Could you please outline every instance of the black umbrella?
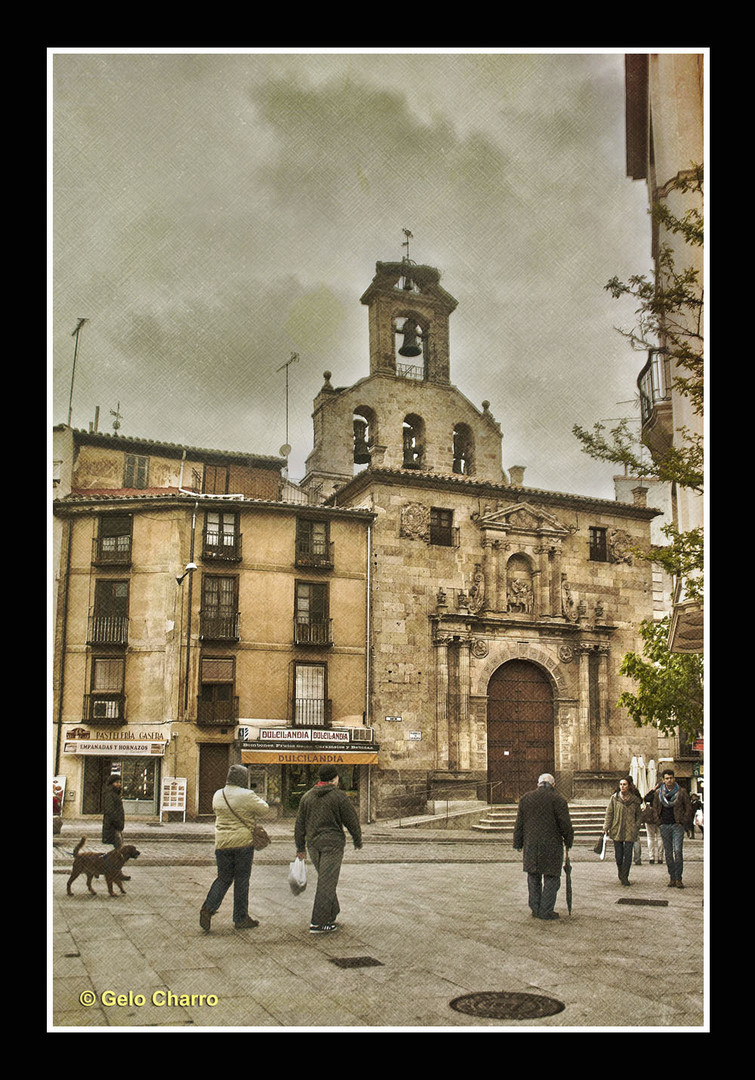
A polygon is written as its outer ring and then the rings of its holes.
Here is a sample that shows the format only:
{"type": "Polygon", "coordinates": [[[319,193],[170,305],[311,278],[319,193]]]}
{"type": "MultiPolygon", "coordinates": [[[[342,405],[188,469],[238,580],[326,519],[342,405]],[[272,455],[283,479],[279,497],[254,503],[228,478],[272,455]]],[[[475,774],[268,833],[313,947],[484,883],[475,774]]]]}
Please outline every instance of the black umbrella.
{"type": "Polygon", "coordinates": [[[571,915],[572,907],[572,891],[571,868],[571,864],[569,858],[568,850],[567,849],[564,867],[566,882],[566,895],[568,911],[571,915]]]}

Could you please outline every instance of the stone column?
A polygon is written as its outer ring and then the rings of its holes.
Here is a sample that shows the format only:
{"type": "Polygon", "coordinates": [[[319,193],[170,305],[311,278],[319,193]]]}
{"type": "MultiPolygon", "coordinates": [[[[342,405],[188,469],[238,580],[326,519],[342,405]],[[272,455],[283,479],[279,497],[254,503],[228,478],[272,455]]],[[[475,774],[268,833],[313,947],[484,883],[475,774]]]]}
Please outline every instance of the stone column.
{"type": "Polygon", "coordinates": [[[437,637],[434,642],[436,650],[436,712],[435,751],[436,769],[449,769],[450,742],[448,696],[449,686],[448,646],[451,640],[446,637],[437,637]]]}
{"type": "Polygon", "coordinates": [[[580,771],[590,770],[595,764],[592,760],[592,741],[590,729],[590,650],[589,646],[578,646],[577,651],[579,662],[578,717],[577,730],[578,734],[578,744],[576,757],[577,767],[580,771]]]}
{"type": "Polygon", "coordinates": [[[552,604],[552,588],[550,575],[549,550],[547,545],[542,544],[535,549],[539,557],[539,571],[537,585],[537,604],[536,613],[545,617],[549,617],[554,614],[552,604]]]}
{"type": "Polygon", "coordinates": [[[497,542],[491,539],[488,532],[484,530],[482,539],[483,555],[483,569],[485,604],[487,610],[499,610],[497,606],[497,542]]]}
{"type": "Polygon", "coordinates": [[[467,769],[471,768],[470,702],[470,655],[471,643],[469,639],[459,641],[458,655],[458,768],[467,769]]]}

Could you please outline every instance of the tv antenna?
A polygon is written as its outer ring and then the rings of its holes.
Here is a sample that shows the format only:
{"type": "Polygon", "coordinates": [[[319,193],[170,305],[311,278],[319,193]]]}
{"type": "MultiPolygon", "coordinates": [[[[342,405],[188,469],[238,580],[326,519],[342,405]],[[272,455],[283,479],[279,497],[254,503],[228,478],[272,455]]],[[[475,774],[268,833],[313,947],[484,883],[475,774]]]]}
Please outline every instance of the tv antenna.
{"type": "Polygon", "coordinates": [[[121,426],[120,422],[122,418],[122,414],[120,412],[120,402],[118,402],[117,406],[116,411],[110,410],[110,415],[114,417],[114,421],[112,425],[114,432],[116,435],[121,426]]]}
{"type": "Polygon", "coordinates": [[[75,373],[79,343],[79,338],[82,327],[89,320],[86,318],[79,318],[77,325],[71,336],[75,338],[75,342],[73,362],[69,400],[68,421],[69,428],[72,422],[72,405],[75,373]]]}
{"type": "Polygon", "coordinates": [[[288,458],[292,449],[289,443],[289,366],[300,359],[298,353],[292,353],[289,360],[282,365],[277,370],[278,372],[285,369],[285,413],[286,417],[285,424],[286,436],[285,443],[280,449],[280,453],[282,457],[288,458]]]}

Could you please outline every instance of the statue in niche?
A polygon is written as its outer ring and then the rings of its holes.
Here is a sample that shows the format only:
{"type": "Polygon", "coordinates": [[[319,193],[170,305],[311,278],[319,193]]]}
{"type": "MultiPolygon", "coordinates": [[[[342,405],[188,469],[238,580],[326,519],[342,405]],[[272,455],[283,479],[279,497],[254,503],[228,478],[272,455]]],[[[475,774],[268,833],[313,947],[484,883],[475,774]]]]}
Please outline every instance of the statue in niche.
{"type": "Polygon", "coordinates": [[[570,621],[575,622],[578,617],[578,613],[577,606],[571,594],[571,589],[565,573],[562,573],[562,613],[563,617],[570,621]]]}
{"type": "Polygon", "coordinates": [[[473,584],[469,590],[468,599],[469,611],[476,613],[482,610],[485,604],[485,586],[484,577],[480,564],[476,564],[473,579],[473,584]]]}
{"type": "Polygon", "coordinates": [[[507,595],[507,611],[511,612],[526,613],[532,613],[532,607],[533,597],[531,584],[527,581],[515,578],[509,584],[507,595]]]}

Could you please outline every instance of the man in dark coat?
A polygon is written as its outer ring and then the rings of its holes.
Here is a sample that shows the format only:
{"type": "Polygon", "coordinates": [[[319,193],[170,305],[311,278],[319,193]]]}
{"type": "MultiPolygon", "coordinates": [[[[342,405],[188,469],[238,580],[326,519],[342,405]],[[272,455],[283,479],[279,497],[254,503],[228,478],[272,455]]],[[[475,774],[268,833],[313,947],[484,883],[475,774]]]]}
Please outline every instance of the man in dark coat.
{"type": "Polygon", "coordinates": [[[307,850],[318,874],[310,928],[310,933],[330,933],[338,929],[336,918],[340,910],[336,891],[345,848],[345,828],[350,833],[356,849],[362,848],[362,835],[358,816],[347,794],[340,789],[337,769],[330,764],[319,768],[319,782],[301,798],[295,826],[295,840],[298,858],[304,860],[307,850]]]}
{"type": "Polygon", "coordinates": [[[115,849],[119,849],[123,842],[122,835],[125,822],[125,816],[121,791],[121,777],[117,775],[112,775],[107,779],[103,802],[102,842],[112,844],[115,849]]]}
{"type": "Polygon", "coordinates": [[[539,776],[537,789],[527,793],[520,799],[514,832],[513,845],[515,849],[523,851],[523,870],[528,876],[529,905],[533,916],[543,920],[553,920],[559,918],[554,909],[561,878],[561,871],[564,861],[564,845],[567,850],[573,845],[574,832],[566,800],[555,791],[555,779],[550,773],[539,776]]]}

